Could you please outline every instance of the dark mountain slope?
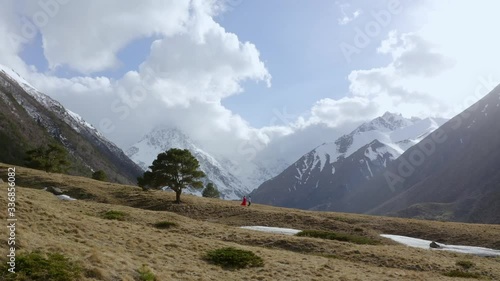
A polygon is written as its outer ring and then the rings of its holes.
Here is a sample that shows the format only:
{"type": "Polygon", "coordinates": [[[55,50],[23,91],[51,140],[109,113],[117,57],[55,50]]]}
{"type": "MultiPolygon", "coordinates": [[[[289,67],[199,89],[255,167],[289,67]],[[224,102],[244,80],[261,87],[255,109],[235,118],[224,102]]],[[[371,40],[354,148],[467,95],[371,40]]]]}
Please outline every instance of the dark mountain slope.
{"type": "Polygon", "coordinates": [[[363,193],[358,193],[330,210],[378,214],[390,214],[407,217],[415,217],[484,223],[500,223],[500,124],[500,85],[488,95],[441,127],[417,145],[409,149],[399,158],[388,166],[388,170],[365,184],[363,193]]]}
{"type": "Polygon", "coordinates": [[[136,177],[142,173],[141,169],[124,154],[122,150],[106,139],[93,127],[76,114],[67,110],[59,103],[23,82],[22,78],[11,76],[13,72],[0,71],[0,161],[17,165],[24,165],[25,152],[40,145],[56,142],[63,145],[69,153],[72,166],[69,172],[75,175],[91,176],[92,171],[103,170],[108,176],[109,180],[124,183],[135,183],[136,177]]]}

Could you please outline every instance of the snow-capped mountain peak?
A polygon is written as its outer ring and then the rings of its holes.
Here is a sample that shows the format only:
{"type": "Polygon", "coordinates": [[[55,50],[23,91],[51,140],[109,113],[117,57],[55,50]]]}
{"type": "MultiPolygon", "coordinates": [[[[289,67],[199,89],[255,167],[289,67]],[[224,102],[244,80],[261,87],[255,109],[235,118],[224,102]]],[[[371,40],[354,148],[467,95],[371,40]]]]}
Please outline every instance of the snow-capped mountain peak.
{"type": "MultiPolygon", "coordinates": [[[[172,148],[187,149],[196,157],[200,164],[200,168],[206,175],[206,182],[212,182],[216,185],[224,199],[238,199],[250,192],[250,189],[231,173],[227,167],[221,163],[228,162],[224,160],[219,161],[214,157],[201,148],[185,134],[181,130],[172,127],[158,126],[127,150],[126,154],[135,162],[146,171],[159,153],[164,152],[172,148]]],[[[186,192],[197,195],[201,195],[201,191],[191,189],[186,192]]]]}
{"type": "Polygon", "coordinates": [[[376,118],[369,122],[363,124],[356,129],[355,132],[361,132],[376,131],[374,130],[385,132],[392,131],[409,126],[420,119],[408,119],[402,116],[402,114],[398,114],[394,113],[386,112],[383,116],[376,118]]]}
{"type": "Polygon", "coordinates": [[[163,149],[174,147],[184,148],[189,149],[194,147],[194,146],[190,139],[183,132],[178,129],[174,127],[157,126],[149,133],[140,140],[143,141],[147,141],[148,145],[155,147],[159,147],[163,149]]]}
{"type": "Polygon", "coordinates": [[[334,142],[322,144],[309,153],[307,157],[303,158],[303,164],[294,164],[300,166],[298,179],[302,180],[302,175],[308,173],[304,170],[313,169],[319,166],[319,171],[323,171],[326,166],[338,161],[338,160],[347,158],[364,146],[371,144],[376,141],[387,148],[371,150],[366,156],[372,159],[377,152],[380,155],[390,154],[390,159],[394,160],[410,147],[416,144],[421,140],[440,126],[445,123],[446,119],[438,119],[428,118],[424,119],[416,118],[409,119],[404,117],[400,114],[386,112],[383,116],[374,119],[361,125],[349,134],[341,137],[334,142]],[[312,163],[310,159],[314,159],[312,163]]]}
{"type": "Polygon", "coordinates": [[[288,207],[311,208],[325,201],[333,201],[339,199],[361,183],[370,179],[387,167],[390,162],[395,160],[409,148],[417,143],[446,121],[442,119],[428,118],[424,119],[416,118],[407,119],[400,114],[386,113],[384,115],[363,124],[350,133],[339,138],[334,142],[322,144],[303,156],[279,175],[263,184],[252,193],[256,202],[288,207]]]}

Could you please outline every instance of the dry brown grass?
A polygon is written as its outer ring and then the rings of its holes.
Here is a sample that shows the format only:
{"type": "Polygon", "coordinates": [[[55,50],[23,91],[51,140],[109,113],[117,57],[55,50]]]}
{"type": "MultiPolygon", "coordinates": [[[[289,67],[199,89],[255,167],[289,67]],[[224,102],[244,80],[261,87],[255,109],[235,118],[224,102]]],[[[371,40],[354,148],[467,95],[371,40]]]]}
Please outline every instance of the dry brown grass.
{"type": "MultiPolygon", "coordinates": [[[[138,188],[101,182],[79,177],[72,177],[41,172],[19,167],[17,171],[17,184],[30,188],[20,187],[17,191],[18,208],[17,251],[24,252],[35,250],[59,252],[82,264],[86,272],[85,280],[137,280],[137,271],[144,263],[161,280],[454,280],[442,274],[461,268],[456,265],[457,261],[466,259],[475,265],[471,270],[487,279],[500,280],[500,259],[484,258],[445,252],[429,251],[405,247],[379,237],[380,233],[407,235],[450,243],[500,248],[499,242],[500,226],[434,222],[348,214],[312,212],[279,208],[254,204],[248,208],[239,206],[239,202],[233,202],[183,195],[183,205],[173,204],[174,195],[166,192],[154,191],[145,192],[138,188]],[[382,245],[359,245],[343,242],[256,232],[235,227],[245,225],[258,225],[308,229],[328,230],[365,236],[380,241],[382,245]],[[252,251],[264,259],[264,267],[230,271],[208,263],[202,258],[207,251],[225,247],[233,247],[252,251]],[[59,200],[50,193],[35,189],[53,185],[76,197],[86,199],[71,202],[59,200]],[[123,221],[103,219],[102,214],[112,210],[128,214],[123,221]],[[158,229],[154,225],[162,220],[178,224],[167,229],[158,229]]],[[[6,206],[5,183],[0,194],[0,206],[6,206]]],[[[1,231],[0,244],[6,245],[6,229],[1,231]]],[[[5,179],[5,165],[0,164],[0,176],[5,179]]],[[[5,211],[0,215],[5,219],[5,211]]]]}

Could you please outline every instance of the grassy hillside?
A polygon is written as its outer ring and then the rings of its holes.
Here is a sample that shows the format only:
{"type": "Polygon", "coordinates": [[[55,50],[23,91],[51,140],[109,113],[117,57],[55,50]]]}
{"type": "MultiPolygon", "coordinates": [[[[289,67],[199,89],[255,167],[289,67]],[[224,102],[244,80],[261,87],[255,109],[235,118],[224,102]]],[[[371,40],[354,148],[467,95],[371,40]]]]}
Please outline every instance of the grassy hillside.
{"type": "MultiPolygon", "coordinates": [[[[381,233],[406,235],[449,243],[500,248],[500,225],[459,224],[346,214],[311,212],[252,204],[251,208],[239,206],[239,202],[226,201],[183,195],[183,205],[172,204],[175,198],[173,193],[154,191],[145,192],[135,187],[95,181],[86,178],[47,173],[18,167],[16,177],[18,210],[17,255],[38,250],[44,253],[60,253],[82,267],[82,280],[146,280],[144,271],[138,273],[144,265],[160,280],[456,280],[445,275],[468,271],[487,280],[500,280],[500,259],[478,257],[452,253],[409,248],[379,237],[381,233]],[[251,251],[263,259],[264,266],[237,270],[228,270],[208,262],[203,258],[209,250],[230,247],[251,251]],[[346,236],[365,237],[377,245],[360,245],[349,242],[255,232],[238,228],[246,225],[258,225],[329,231],[346,236]],[[83,200],[73,201],[61,201],[51,194],[40,189],[47,186],[59,187],[67,194],[83,200]],[[467,271],[462,267],[473,264],[467,271]]],[[[0,206],[7,206],[6,183],[1,183],[0,206]]],[[[0,176],[5,182],[7,165],[0,164],[0,176]]],[[[3,227],[0,244],[7,245],[7,233],[3,227]]],[[[0,259],[3,265],[7,250],[5,245],[0,259]]]]}

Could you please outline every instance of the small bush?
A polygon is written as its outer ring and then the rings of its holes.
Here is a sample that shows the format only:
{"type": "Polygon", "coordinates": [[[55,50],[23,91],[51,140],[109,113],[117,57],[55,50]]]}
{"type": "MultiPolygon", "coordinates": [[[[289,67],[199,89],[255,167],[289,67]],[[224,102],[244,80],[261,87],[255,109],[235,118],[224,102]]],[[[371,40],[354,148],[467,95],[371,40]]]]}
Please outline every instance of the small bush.
{"type": "Polygon", "coordinates": [[[0,280],[13,281],[45,281],[49,280],[54,281],[61,281],[78,280],[81,278],[82,270],[80,266],[76,263],[71,261],[61,254],[53,253],[42,254],[41,252],[32,252],[27,254],[21,254],[16,257],[16,273],[7,272],[9,267],[6,263],[2,263],[0,276],[0,280]]]}
{"type": "Polygon", "coordinates": [[[379,242],[370,238],[359,236],[347,234],[337,233],[327,231],[311,230],[305,230],[296,234],[296,236],[318,238],[330,240],[334,240],[353,243],[356,244],[363,244],[374,245],[379,244],[379,242]]]}
{"type": "Polygon", "coordinates": [[[212,198],[220,198],[220,193],[216,186],[212,183],[208,183],[205,189],[203,190],[202,195],[203,197],[212,198]]]}
{"type": "Polygon", "coordinates": [[[97,171],[92,174],[92,179],[98,180],[101,181],[107,181],[107,176],[105,172],[101,170],[97,171]]]}
{"type": "Polygon", "coordinates": [[[206,260],[212,263],[223,267],[224,268],[239,269],[249,267],[260,267],[264,265],[263,259],[253,253],[254,252],[243,250],[237,249],[233,247],[227,247],[225,248],[218,249],[211,251],[209,251],[205,257],[206,260]]]}
{"type": "Polygon", "coordinates": [[[479,278],[482,276],[476,273],[465,272],[457,270],[451,270],[453,271],[446,272],[442,274],[448,277],[452,277],[467,278],[479,278]]]}
{"type": "Polygon", "coordinates": [[[167,229],[169,228],[178,226],[178,224],[173,222],[166,221],[162,221],[162,222],[155,223],[154,226],[155,227],[159,229],[167,229]]]}
{"type": "Polygon", "coordinates": [[[146,265],[142,265],[142,267],[141,268],[137,270],[139,281],[157,281],[157,279],[156,277],[146,265]]]}
{"type": "Polygon", "coordinates": [[[113,220],[117,220],[121,221],[126,220],[124,219],[128,216],[125,212],[112,210],[110,211],[105,212],[102,216],[104,219],[113,220]]]}
{"type": "Polygon", "coordinates": [[[465,260],[461,260],[456,262],[456,265],[461,267],[466,270],[467,270],[475,266],[475,264],[473,262],[465,260]]]}

